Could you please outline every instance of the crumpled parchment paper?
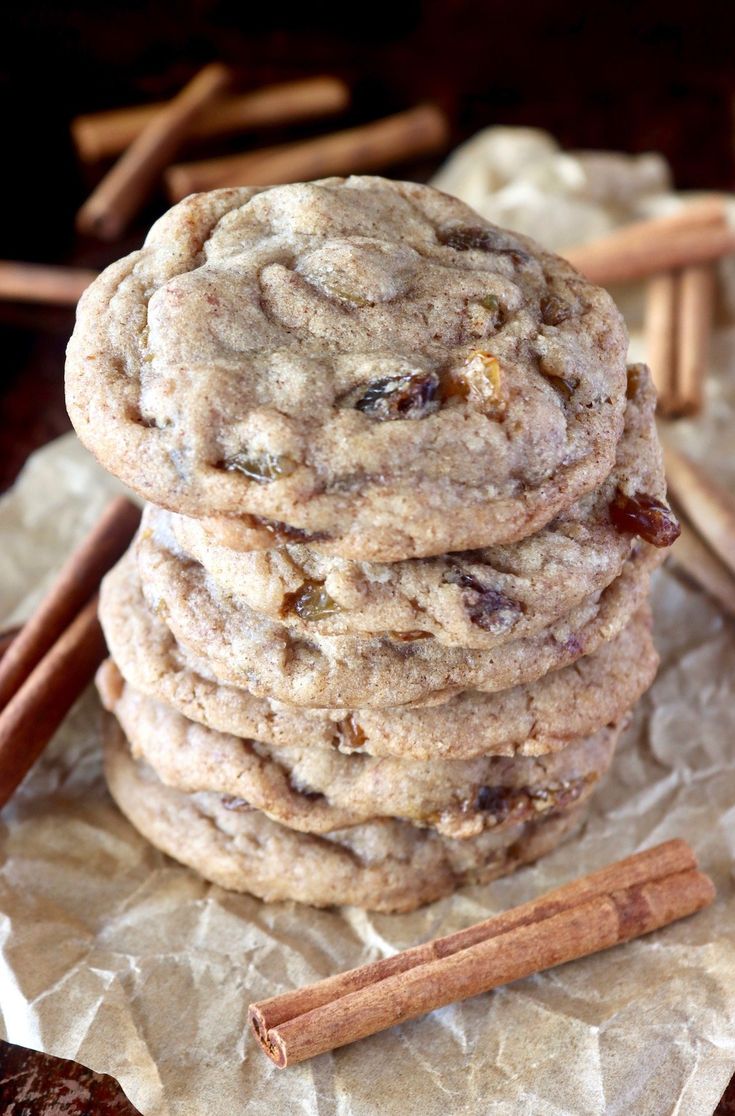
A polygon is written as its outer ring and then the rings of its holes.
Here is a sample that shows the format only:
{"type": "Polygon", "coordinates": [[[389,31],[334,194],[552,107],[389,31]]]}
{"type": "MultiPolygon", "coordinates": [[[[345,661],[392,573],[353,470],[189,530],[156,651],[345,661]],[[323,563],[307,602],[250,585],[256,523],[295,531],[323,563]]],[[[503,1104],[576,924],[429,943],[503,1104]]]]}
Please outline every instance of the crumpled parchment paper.
{"type": "MultiPolygon", "coordinates": [[[[639,707],[584,832],[537,865],[488,886],[470,888],[408,916],[371,915],[357,910],[316,911],[290,903],[269,905],[213,887],[147,845],[114,807],[104,787],[99,758],[99,704],[91,691],[82,699],[0,819],[0,1001],[6,1038],[113,1074],[144,1116],[225,1116],[266,1112],[338,1116],[484,1114],[520,1116],[710,1116],[735,1066],[735,626],[670,563],[656,577],[653,598],[662,665],[657,681],[639,707]],[[457,929],[633,851],[677,835],[690,841],[718,886],[714,907],[644,939],[459,1004],[289,1070],[276,1070],[245,1031],[248,1003],[457,929]]],[[[27,615],[52,573],[118,487],[69,435],[32,457],[14,490],[0,503],[0,627],[27,615]]],[[[705,416],[676,426],[675,439],[735,485],[735,328],[718,331],[705,416]]]]}

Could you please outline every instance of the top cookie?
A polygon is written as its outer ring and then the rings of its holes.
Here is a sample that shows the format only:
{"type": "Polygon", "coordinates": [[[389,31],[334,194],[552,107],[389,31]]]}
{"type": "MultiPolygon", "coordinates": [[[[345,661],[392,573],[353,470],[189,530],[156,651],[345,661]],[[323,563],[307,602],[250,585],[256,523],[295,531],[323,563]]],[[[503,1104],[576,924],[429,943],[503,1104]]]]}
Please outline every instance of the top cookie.
{"type": "Polygon", "coordinates": [[[80,437],[102,463],[143,496],[169,509],[262,533],[271,543],[296,536],[345,557],[390,561],[512,541],[536,531],[579,496],[597,486],[613,466],[625,406],[625,329],[608,294],[591,285],[562,260],[484,221],[463,203],[428,187],[367,176],[261,189],[239,188],[191,196],[155,224],[143,248],[108,268],[83,296],[67,356],[68,409],[80,437]]]}

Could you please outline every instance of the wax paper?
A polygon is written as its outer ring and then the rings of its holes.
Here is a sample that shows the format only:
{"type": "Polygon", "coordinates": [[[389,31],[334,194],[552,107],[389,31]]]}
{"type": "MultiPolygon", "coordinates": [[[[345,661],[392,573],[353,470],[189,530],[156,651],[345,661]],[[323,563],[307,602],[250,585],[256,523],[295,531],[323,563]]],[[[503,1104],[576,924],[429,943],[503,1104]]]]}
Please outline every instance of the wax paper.
{"type": "MultiPolygon", "coordinates": [[[[91,689],[79,703],[0,819],[0,1006],[5,1037],[114,1075],[143,1116],[236,1116],[247,1113],[305,1113],[311,1116],[441,1116],[476,1113],[512,1116],[710,1116],[735,1066],[735,625],[677,569],[672,557],[654,583],[655,635],[663,659],[657,682],[640,704],[583,832],[537,865],[491,885],[471,887],[408,916],[373,915],[354,909],[317,911],[291,903],[269,904],[220,890],[151,848],[117,811],[100,774],[100,705],[91,689]],[[643,939],[458,1004],[284,1072],[266,1060],[245,1027],[249,1003],[472,923],[626,854],[674,836],[689,840],[718,887],[712,908],[643,939]]],[[[0,627],[25,616],[75,540],[83,535],[117,487],[69,435],[36,453],[0,507],[0,627]]],[[[735,335],[725,315],[717,334],[704,416],[677,426],[674,438],[734,485],[735,335]]]]}

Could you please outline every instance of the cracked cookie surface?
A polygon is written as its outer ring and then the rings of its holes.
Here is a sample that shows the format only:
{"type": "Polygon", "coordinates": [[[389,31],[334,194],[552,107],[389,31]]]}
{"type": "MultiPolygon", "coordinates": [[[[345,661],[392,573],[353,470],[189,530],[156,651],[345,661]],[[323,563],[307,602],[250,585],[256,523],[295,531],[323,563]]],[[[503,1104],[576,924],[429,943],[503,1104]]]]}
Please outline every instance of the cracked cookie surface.
{"type": "Polygon", "coordinates": [[[625,330],[610,296],[538,246],[488,224],[464,204],[429,187],[368,177],[264,188],[239,188],[191,196],[155,224],[143,248],[108,268],[82,297],[67,360],[67,406],[79,436],[107,468],[148,499],[189,516],[210,518],[231,543],[270,545],[294,533],[337,555],[387,561],[508,542],[526,536],[601,482],[613,466],[625,402],[625,330]]]}
{"type": "Polygon", "coordinates": [[[486,883],[546,854],[581,824],[585,811],[584,804],[497,832],[486,831],[476,837],[458,841],[401,821],[384,819],[324,835],[305,834],[289,829],[254,809],[233,809],[223,796],[210,793],[187,794],[164,785],[146,765],[134,761],[119,725],[110,716],[105,749],[105,772],[110,792],[123,813],[150,843],[213,882],[230,890],[248,892],[267,901],[294,900],[319,907],[348,904],[379,911],[408,911],[448,894],[465,884],[486,883]]]}
{"type": "Polygon", "coordinates": [[[623,436],[618,444],[614,469],[597,489],[574,503],[541,531],[513,544],[391,564],[356,561],[323,554],[307,544],[290,544],[269,550],[242,552],[216,544],[197,519],[172,515],[171,529],[182,550],[200,562],[221,591],[240,596],[250,607],[308,638],[314,632],[329,634],[371,634],[389,632],[396,638],[415,639],[429,635],[449,646],[481,648],[532,635],[565,614],[587,596],[604,588],[620,573],[634,543],[634,535],[620,530],[611,519],[610,508],[618,493],[665,499],[666,491],[662,457],[655,426],[655,392],[645,365],[631,366],[623,436]]]}
{"type": "Polygon", "coordinates": [[[119,566],[103,582],[99,612],[110,652],[126,680],[136,689],[171,706],[186,717],[223,732],[280,745],[296,739],[310,745],[372,755],[427,760],[436,758],[465,759],[485,754],[538,756],[564,748],[572,738],[591,734],[622,716],[652,683],[659,662],[650,636],[650,610],[643,608],[617,637],[569,666],[534,682],[491,694],[474,691],[461,692],[437,704],[381,709],[306,709],[254,695],[244,689],[216,682],[205,660],[178,644],[170,630],[146,605],[134,566],[119,566]]]}
{"type": "Polygon", "coordinates": [[[484,650],[447,647],[431,638],[406,642],[383,636],[372,637],[313,635],[307,639],[251,610],[238,596],[220,593],[201,565],[181,554],[168,528],[168,515],[148,506],[130,555],[122,560],[137,566],[142,590],[150,608],[166,622],[180,643],[205,659],[216,679],[246,688],[253,693],[297,705],[359,708],[395,706],[438,698],[467,688],[492,692],[535,680],[588,654],[621,631],[646,598],[650,570],[661,561],[662,552],[642,543],[632,552],[621,573],[606,589],[585,599],[566,616],[532,636],[484,650]]]}
{"type": "Polygon", "coordinates": [[[542,757],[478,757],[474,759],[418,761],[345,753],[298,739],[275,745],[208,729],[126,685],[110,661],[98,673],[98,688],[106,708],[115,715],[131,745],[133,756],[146,762],[165,784],[190,793],[204,791],[225,794],[268,815],[271,819],[301,832],[324,833],[384,817],[398,818],[460,840],[512,825],[585,801],[609,766],[620,730],[619,724],[601,729],[595,735],[571,741],[562,751],[542,757]]]}

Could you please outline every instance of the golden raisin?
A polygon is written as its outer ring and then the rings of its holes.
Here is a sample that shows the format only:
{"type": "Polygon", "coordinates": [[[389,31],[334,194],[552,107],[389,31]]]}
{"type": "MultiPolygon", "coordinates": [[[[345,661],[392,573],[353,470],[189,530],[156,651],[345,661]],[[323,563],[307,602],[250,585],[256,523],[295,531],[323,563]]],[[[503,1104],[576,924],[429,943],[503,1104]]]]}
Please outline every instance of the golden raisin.
{"type": "Polygon", "coordinates": [[[681,529],[675,515],[665,503],[644,493],[637,493],[631,496],[624,493],[621,489],[617,489],[615,496],[609,507],[611,521],[619,532],[638,536],[654,546],[661,548],[670,546],[680,535],[681,529]]]}
{"type": "Polygon", "coordinates": [[[261,484],[265,484],[289,475],[296,469],[296,462],[288,456],[269,453],[265,453],[261,455],[249,455],[245,453],[238,453],[225,461],[224,466],[228,471],[236,471],[261,484]]]}
{"type": "Polygon", "coordinates": [[[492,294],[488,294],[479,300],[481,306],[489,311],[496,314],[499,312],[500,306],[498,298],[492,294]]]}
{"type": "Polygon", "coordinates": [[[326,618],[340,611],[340,607],[327,593],[322,582],[312,581],[306,581],[298,590],[286,596],[284,604],[284,613],[295,612],[302,619],[309,622],[315,622],[326,618]]]}
{"type": "Polygon", "coordinates": [[[352,751],[357,750],[363,746],[367,739],[366,734],[357,721],[355,715],[353,713],[340,723],[340,730],[342,738],[342,746],[344,751],[352,751]]]}
{"type": "Polygon", "coordinates": [[[338,298],[355,306],[360,307],[368,306],[373,304],[369,300],[354,292],[327,282],[322,281],[323,286],[332,294],[338,298]]]}
{"type": "Polygon", "coordinates": [[[504,393],[500,363],[498,359],[490,353],[478,349],[471,351],[462,367],[446,374],[443,386],[443,394],[446,399],[456,396],[476,404],[486,413],[492,417],[499,418],[504,414],[507,403],[504,393]]]}

